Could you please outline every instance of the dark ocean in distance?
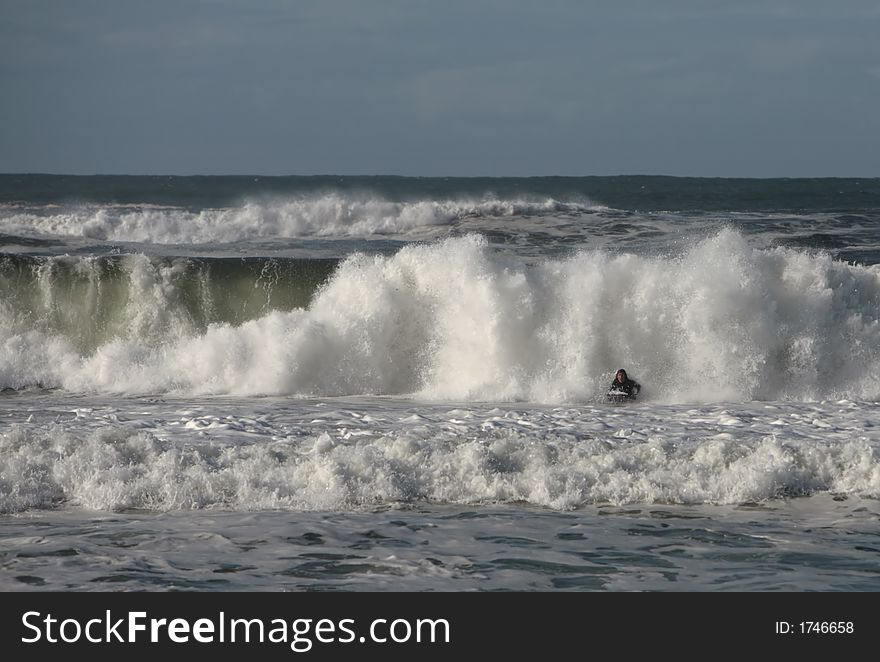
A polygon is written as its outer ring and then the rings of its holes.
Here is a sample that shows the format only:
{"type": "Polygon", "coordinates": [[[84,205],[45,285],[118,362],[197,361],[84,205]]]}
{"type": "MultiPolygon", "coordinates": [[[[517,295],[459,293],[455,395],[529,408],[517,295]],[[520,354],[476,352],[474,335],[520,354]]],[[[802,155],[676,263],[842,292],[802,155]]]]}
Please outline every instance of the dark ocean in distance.
{"type": "Polygon", "coordinates": [[[501,199],[550,198],[563,202],[590,200],[603,205],[624,210],[662,211],[666,210],[743,211],[839,211],[876,210],[880,207],[880,178],[786,178],[768,179],[649,176],[430,177],[317,175],[313,176],[164,176],[13,174],[0,174],[0,203],[19,202],[53,204],[80,202],[130,204],[145,203],[178,206],[194,209],[235,205],[248,198],[314,195],[327,192],[374,195],[386,200],[403,202],[490,197],[501,199]]]}

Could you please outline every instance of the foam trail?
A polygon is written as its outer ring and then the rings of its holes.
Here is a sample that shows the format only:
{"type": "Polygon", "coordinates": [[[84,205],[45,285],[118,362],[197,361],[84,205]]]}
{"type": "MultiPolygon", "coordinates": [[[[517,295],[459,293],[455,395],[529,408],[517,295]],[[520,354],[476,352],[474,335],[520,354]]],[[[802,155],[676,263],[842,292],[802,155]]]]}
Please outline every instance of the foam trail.
{"type": "Polygon", "coordinates": [[[593,251],[531,265],[493,253],[482,238],[473,236],[426,245],[410,245],[391,257],[356,255],[343,262],[306,308],[272,312],[240,324],[211,324],[195,330],[183,319],[165,318],[163,300],[175,297],[174,289],[151,283],[138,317],[91,352],[78,352],[69,336],[31,327],[6,315],[1,323],[0,384],[18,389],[35,383],[77,391],[136,393],[348,395],[416,393],[427,399],[482,400],[524,400],[553,403],[589,399],[601,392],[615,369],[623,366],[644,385],[644,398],[657,401],[873,399],[880,393],[880,269],[839,263],[826,256],[787,249],[757,250],[738,234],[727,229],[675,259],[593,251]]]}

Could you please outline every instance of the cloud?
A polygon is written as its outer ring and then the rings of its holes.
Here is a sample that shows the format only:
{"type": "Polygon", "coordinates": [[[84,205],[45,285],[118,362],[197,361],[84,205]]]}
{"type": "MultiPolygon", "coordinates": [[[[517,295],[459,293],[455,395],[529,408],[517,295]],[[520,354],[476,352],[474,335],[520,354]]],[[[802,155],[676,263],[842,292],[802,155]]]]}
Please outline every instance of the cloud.
{"type": "Polygon", "coordinates": [[[575,117],[584,97],[583,91],[573,91],[574,82],[565,79],[566,72],[561,70],[553,71],[539,63],[522,61],[479,65],[470,67],[435,69],[418,73],[404,87],[404,97],[409,100],[419,121],[427,125],[455,122],[532,122],[557,126],[568,125],[575,117]]]}
{"type": "Polygon", "coordinates": [[[215,49],[240,46],[244,40],[242,36],[232,25],[209,22],[188,20],[183,22],[175,21],[153,26],[132,26],[112,27],[98,36],[98,40],[111,48],[127,50],[157,50],[161,49],[184,50],[215,49]]]}
{"type": "Polygon", "coordinates": [[[751,41],[749,48],[745,50],[746,58],[755,68],[776,73],[782,73],[807,67],[817,60],[822,54],[826,47],[823,38],[806,38],[756,39],[751,41]]]}

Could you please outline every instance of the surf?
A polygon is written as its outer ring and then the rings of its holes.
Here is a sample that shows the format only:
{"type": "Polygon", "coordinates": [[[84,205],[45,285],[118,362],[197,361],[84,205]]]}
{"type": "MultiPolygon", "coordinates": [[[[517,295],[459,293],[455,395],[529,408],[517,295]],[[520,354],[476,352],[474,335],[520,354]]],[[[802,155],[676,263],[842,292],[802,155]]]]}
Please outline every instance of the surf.
{"type": "MultiPolygon", "coordinates": [[[[875,398],[880,394],[880,270],[833,260],[828,254],[786,248],[754,248],[742,234],[726,228],[677,255],[656,257],[608,250],[580,250],[560,259],[522,260],[493,250],[485,238],[477,235],[409,245],[391,255],[357,253],[326,269],[305,285],[283,277],[272,281],[272,304],[236,318],[205,314],[223,279],[212,281],[210,269],[197,278],[178,264],[131,258],[137,268],[102,267],[116,275],[96,277],[128,294],[89,298],[65,296],[65,277],[33,278],[27,297],[8,277],[0,325],[0,387],[24,388],[35,383],[77,392],[312,396],[412,395],[429,400],[584,402],[605,391],[616,368],[622,366],[643,385],[641,401],[675,402],[875,398]],[[109,314],[98,300],[117,312],[118,323],[106,323],[109,314]],[[306,288],[295,296],[288,289],[306,288]]],[[[265,302],[265,292],[257,292],[259,280],[244,281],[265,302]]]]}

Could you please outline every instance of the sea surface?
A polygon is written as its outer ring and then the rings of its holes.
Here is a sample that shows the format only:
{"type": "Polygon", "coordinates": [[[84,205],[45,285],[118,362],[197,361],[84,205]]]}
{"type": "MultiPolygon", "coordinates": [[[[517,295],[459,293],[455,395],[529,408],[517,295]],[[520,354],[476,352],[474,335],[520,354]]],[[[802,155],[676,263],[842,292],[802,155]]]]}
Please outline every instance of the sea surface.
{"type": "Polygon", "coordinates": [[[0,174],[0,591],[880,591],[880,179],[722,179],[655,177],[553,177],[519,178],[62,176],[0,174]],[[618,367],[642,384],[640,399],[621,407],[603,398],[618,367]]]}

